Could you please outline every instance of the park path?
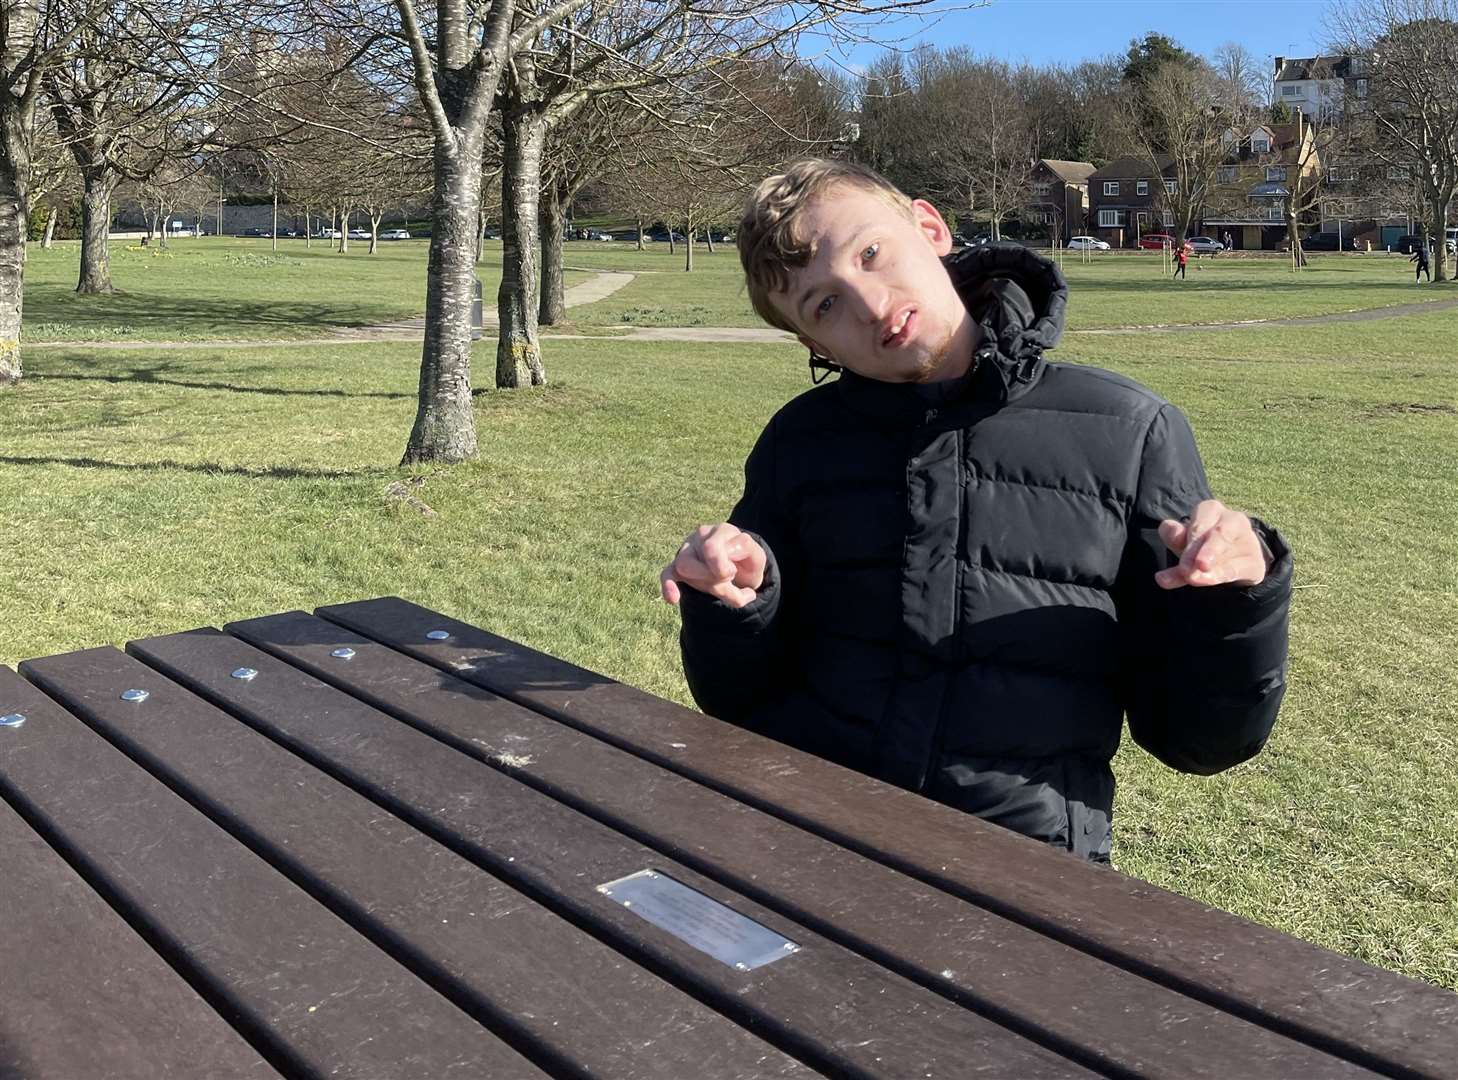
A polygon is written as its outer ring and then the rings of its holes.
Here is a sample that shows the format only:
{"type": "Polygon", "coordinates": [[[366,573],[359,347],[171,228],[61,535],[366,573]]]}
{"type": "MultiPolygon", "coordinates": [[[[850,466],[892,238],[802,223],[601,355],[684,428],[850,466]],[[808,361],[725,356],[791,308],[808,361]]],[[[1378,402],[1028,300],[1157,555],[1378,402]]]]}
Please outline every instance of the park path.
{"type": "MultiPolygon", "coordinates": [[[[163,341],[81,341],[25,342],[26,347],[67,347],[97,349],[161,349],[317,347],[322,345],[417,341],[423,336],[424,316],[394,323],[336,329],[331,336],[311,338],[236,340],[163,341]]],[[[1065,335],[1105,335],[1139,333],[1192,333],[1271,327],[1295,327],[1390,319],[1458,308],[1458,296],[1443,299],[1308,316],[1211,323],[1163,324],[1075,329],[1066,330],[1065,335]]],[[[798,344],[795,335],[769,327],[680,327],[600,327],[611,332],[600,336],[607,341],[664,341],[751,344],[798,344]]],[[[565,300],[569,308],[605,299],[634,280],[635,273],[596,270],[597,277],[566,289],[565,300]]],[[[487,329],[497,326],[497,313],[489,298],[482,314],[487,329]]],[[[542,331],[542,338],[587,338],[595,335],[542,331]]]]}

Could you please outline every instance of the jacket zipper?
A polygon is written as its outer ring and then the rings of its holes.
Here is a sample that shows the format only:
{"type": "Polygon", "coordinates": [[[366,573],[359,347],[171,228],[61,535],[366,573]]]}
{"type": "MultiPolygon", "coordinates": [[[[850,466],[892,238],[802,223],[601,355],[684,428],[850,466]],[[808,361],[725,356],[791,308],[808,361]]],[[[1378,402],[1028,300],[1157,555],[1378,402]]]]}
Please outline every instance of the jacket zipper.
{"type": "Polygon", "coordinates": [[[933,769],[942,758],[949,724],[955,667],[960,657],[963,625],[962,606],[965,560],[963,556],[966,525],[966,470],[964,458],[964,428],[960,426],[956,430],[957,512],[958,516],[954,552],[954,622],[952,640],[952,663],[945,677],[947,681],[932,738],[930,756],[922,772],[921,792],[928,790],[933,769]]]}

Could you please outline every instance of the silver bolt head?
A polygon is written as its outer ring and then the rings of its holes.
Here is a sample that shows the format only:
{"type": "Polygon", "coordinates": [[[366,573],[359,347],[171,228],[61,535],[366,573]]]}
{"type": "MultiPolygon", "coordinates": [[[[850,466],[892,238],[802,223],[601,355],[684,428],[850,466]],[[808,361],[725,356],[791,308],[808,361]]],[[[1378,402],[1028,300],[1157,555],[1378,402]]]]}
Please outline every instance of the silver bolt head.
{"type": "Polygon", "coordinates": [[[231,676],[235,679],[243,681],[250,681],[256,677],[258,673],[257,670],[247,667],[240,667],[231,672],[231,676]]]}
{"type": "Polygon", "coordinates": [[[9,727],[19,727],[25,723],[26,718],[23,714],[17,713],[11,713],[0,716],[0,726],[9,727]]]}
{"type": "Polygon", "coordinates": [[[140,702],[144,701],[150,696],[148,691],[141,689],[129,689],[120,694],[121,700],[132,702],[140,702]]]}
{"type": "Polygon", "coordinates": [[[356,654],[354,649],[347,647],[341,647],[331,651],[330,655],[335,658],[346,660],[352,659],[356,654]]]}
{"type": "Polygon", "coordinates": [[[426,637],[431,640],[446,640],[451,636],[449,632],[445,630],[438,629],[427,632],[426,637]]]}

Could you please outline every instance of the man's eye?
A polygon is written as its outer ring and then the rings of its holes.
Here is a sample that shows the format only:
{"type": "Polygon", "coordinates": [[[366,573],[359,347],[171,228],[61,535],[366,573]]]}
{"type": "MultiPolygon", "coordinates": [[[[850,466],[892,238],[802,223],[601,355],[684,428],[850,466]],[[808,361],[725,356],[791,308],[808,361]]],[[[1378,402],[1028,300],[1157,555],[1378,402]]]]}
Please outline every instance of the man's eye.
{"type": "Polygon", "coordinates": [[[872,243],[865,248],[862,252],[862,257],[863,261],[869,261],[873,259],[878,252],[879,244],[872,243]]]}
{"type": "Polygon", "coordinates": [[[834,300],[834,296],[826,296],[816,308],[816,314],[817,318],[827,313],[830,309],[834,300]]]}

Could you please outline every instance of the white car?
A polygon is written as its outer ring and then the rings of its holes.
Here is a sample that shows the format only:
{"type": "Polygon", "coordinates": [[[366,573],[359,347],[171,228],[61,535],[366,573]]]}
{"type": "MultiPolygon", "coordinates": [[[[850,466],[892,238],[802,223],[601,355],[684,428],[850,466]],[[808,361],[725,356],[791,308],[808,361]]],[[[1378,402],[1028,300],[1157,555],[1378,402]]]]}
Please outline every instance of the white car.
{"type": "Polygon", "coordinates": [[[1095,237],[1086,236],[1072,236],[1067,245],[1068,250],[1110,250],[1110,244],[1095,237]]]}
{"type": "Polygon", "coordinates": [[[408,240],[410,236],[409,232],[404,229],[391,229],[381,232],[379,237],[383,240],[408,240]]]}
{"type": "Polygon", "coordinates": [[[348,239],[366,240],[370,239],[370,232],[362,228],[352,228],[348,230],[348,239]]]}

